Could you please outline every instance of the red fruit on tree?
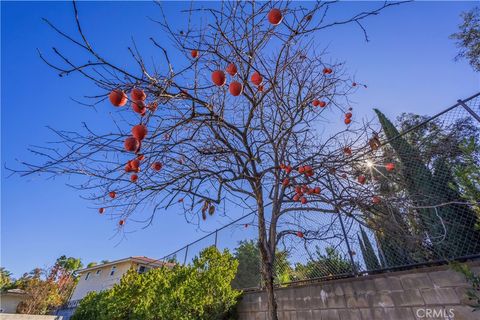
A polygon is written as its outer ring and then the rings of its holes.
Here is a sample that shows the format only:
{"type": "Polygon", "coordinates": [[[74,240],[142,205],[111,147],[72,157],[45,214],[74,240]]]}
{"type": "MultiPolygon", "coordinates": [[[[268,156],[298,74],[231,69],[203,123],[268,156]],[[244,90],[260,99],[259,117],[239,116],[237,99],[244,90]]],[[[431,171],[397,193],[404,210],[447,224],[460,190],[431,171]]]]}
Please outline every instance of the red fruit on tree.
{"type": "Polygon", "coordinates": [[[350,147],[345,147],[343,150],[345,154],[350,155],[352,154],[352,151],[350,147]]]}
{"type": "Polygon", "coordinates": [[[321,188],[317,186],[317,187],[314,188],[314,193],[316,194],[320,194],[321,190],[321,188]]]}
{"type": "Polygon", "coordinates": [[[234,76],[236,75],[238,71],[236,65],[232,63],[231,63],[227,66],[226,71],[230,76],[234,76]]]}
{"type": "Polygon", "coordinates": [[[305,166],[304,168],[304,172],[307,177],[312,177],[314,174],[314,172],[311,166],[305,166]]]}
{"type": "Polygon", "coordinates": [[[184,199],[183,198],[179,198],[178,202],[181,203],[183,203],[184,199]]]}
{"type": "Polygon", "coordinates": [[[330,68],[324,68],[323,71],[324,74],[330,74],[334,71],[330,68]]]}
{"type": "Polygon", "coordinates": [[[257,86],[261,85],[262,81],[263,81],[263,77],[258,72],[254,72],[251,77],[251,81],[253,84],[257,86]]]}
{"type": "Polygon", "coordinates": [[[285,178],[282,183],[283,186],[285,187],[289,185],[290,184],[290,180],[287,178],[285,178]]]}
{"type": "Polygon", "coordinates": [[[139,161],[143,161],[145,158],[146,157],[142,154],[141,154],[137,156],[137,158],[139,161]]]}
{"type": "Polygon", "coordinates": [[[229,87],[229,91],[231,95],[235,96],[239,96],[243,91],[243,86],[240,82],[236,81],[234,81],[230,83],[229,87]]]}
{"type": "Polygon", "coordinates": [[[284,163],[281,163],[280,165],[280,169],[285,169],[286,167],[284,163]]]}
{"type": "Polygon", "coordinates": [[[352,118],[346,118],[344,121],[344,122],[346,125],[350,124],[352,120],[350,119],[352,118]]]}
{"type": "Polygon", "coordinates": [[[361,174],[358,178],[358,182],[361,184],[364,184],[366,181],[366,177],[362,175],[361,174]]]}
{"type": "Polygon", "coordinates": [[[195,59],[198,58],[199,54],[198,50],[195,50],[195,49],[191,51],[191,57],[195,59]]]}
{"type": "Polygon", "coordinates": [[[299,194],[295,194],[293,198],[293,201],[298,202],[300,198],[300,195],[299,194]]]}
{"type": "Polygon", "coordinates": [[[113,89],[109,95],[109,99],[112,104],[113,105],[117,107],[122,106],[124,106],[127,102],[128,98],[126,94],[122,90],[118,89],[115,89],[114,91],[113,89]]]}
{"type": "Polygon", "coordinates": [[[259,85],[258,87],[258,91],[261,92],[265,91],[264,90],[264,85],[259,85]]]}
{"type": "Polygon", "coordinates": [[[381,198],[378,196],[373,196],[372,199],[372,203],[377,204],[379,204],[381,202],[381,198]]]}
{"type": "Polygon", "coordinates": [[[298,237],[303,238],[304,236],[303,232],[299,231],[297,231],[296,234],[298,237]]]}
{"type": "Polygon", "coordinates": [[[353,82],[352,85],[354,87],[358,84],[355,82],[353,82]]]}
{"type": "Polygon", "coordinates": [[[387,163],[385,166],[386,170],[391,172],[391,171],[395,170],[395,164],[393,163],[387,163]]]}
{"type": "Polygon", "coordinates": [[[132,101],[144,101],[146,98],[147,97],[144,91],[140,89],[136,88],[133,88],[131,92],[131,97],[132,101]]]}
{"type": "Polygon", "coordinates": [[[301,186],[296,186],[295,188],[295,192],[298,194],[302,193],[302,191],[301,186]]]}
{"type": "Polygon", "coordinates": [[[345,173],[344,173],[340,176],[343,178],[347,178],[347,174],[345,173]]]}
{"type": "Polygon", "coordinates": [[[140,170],[140,161],[138,159],[134,159],[130,161],[129,160],[129,165],[132,170],[132,171],[137,172],[141,171],[140,170]]]}
{"type": "Polygon", "coordinates": [[[103,214],[105,212],[105,208],[99,208],[98,212],[101,214],[103,214]]]}
{"type": "Polygon", "coordinates": [[[146,107],[143,101],[137,100],[139,101],[133,101],[131,104],[133,111],[140,114],[143,116],[144,115],[146,111],[146,107]]]}
{"type": "Polygon", "coordinates": [[[301,197],[300,201],[301,201],[302,204],[306,204],[307,203],[307,199],[305,197],[301,197]]]}
{"type": "Polygon", "coordinates": [[[131,168],[130,163],[129,161],[125,166],[125,172],[128,172],[126,173],[130,172],[135,171],[131,168]]]}
{"type": "Polygon", "coordinates": [[[125,140],[124,145],[125,150],[131,152],[136,152],[140,147],[140,141],[137,139],[133,137],[130,137],[125,140]]]}
{"type": "Polygon", "coordinates": [[[113,191],[109,192],[110,199],[111,197],[113,200],[116,196],[116,192],[114,191],[113,191]]]}
{"type": "Polygon", "coordinates": [[[289,165],[287,165],[285,169],[285,172],[288,174],[290,174],[292,170],[292,167],[289,165]]]}
{"type": "Polygon", "coordinates": [[[244,225],[245,228],[248,228],[249,226],[248,222],[247,224],[244,225]]]}
{"type": "Polygon", "coordinates": [[[125,224],[125,220],[121,219],[123,220],[119,220],[119,226],[123,226],[125,224]]]}
{"type": "Polygon", "coordinates": [[[134,183],[138,180],[138,175],[136,174],[132,174],[130,178],[130,181],[134,183]]]}
{"type": "Polygon", "coordinates": [[[301,174],[303,174],[305,171],[305,167],[303,166],[299,166],[298,168],[298,172],[301,174]]]}
{"type": "Polygon", "coordinates": [[[144,125],[135,125],[132,129],[131,131],[134,138],[138,139],[140,141],[144,139],[147,134],[147,127],[144,125]]]}
{"type": "Polygon", "coordinates": [[[217,70],[213,72],[212,73],[211,78],[213,83],[217,86],[223,86],[226,82],[226,77],[225,73],[221,70],[217,70]]]}
{"type": "Polygon", "coordinates": [[[318,106],[322,108],[323,108],[328,104],[324,101],[319,101],[319,105],[318,106]]]}
{"type": "Polygon", "coordinates": [[[268,14],[268,19],[271,24],[275,26],[279,24],[280,24],[283,19],[283,17],[282,13],[279,9],[275,8],[272,8],[268,14]]]}
{"type": "Polygon", "coordinates": [[[162,164],[159,162],[154,162],[151,166],[152,169],[156,171],[160,171],[162,168],[162,164]]]}
{"type": "Polygon", "coordinates": [[[349,112],[345,114],[345,118],[350,119],[352,117],[352,113],[350,112],[349,112]]]}

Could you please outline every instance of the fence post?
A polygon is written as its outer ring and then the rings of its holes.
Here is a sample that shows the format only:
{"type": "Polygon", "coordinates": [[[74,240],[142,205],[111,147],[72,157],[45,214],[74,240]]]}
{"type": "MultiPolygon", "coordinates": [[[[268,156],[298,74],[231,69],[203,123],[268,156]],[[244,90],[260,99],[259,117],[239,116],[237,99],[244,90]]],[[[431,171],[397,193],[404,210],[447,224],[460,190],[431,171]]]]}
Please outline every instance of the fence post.
{"type": "Polygon", "coordinates": [[[184,265],[185,265],[187,260],[188,252],[189,245],[187,245],[186,248],[184,260],[184,265]]]}
{"type": "Polygon", "coordinates": [[[463,100],[457,100],[458,103],[468,112],[479,122],[480,122],[480,116],[466,104],[465,103],[463,100]]]}
{"type": "Polygon", "coordinates": [[[340,212],[337,212],[338,214],[342,230],[347,247],[348,253],[350,258],[350,262],[352,266],[353,274],[354,275],[356,276],[358,274],[357,271],[356,266],[354,261],[352,252],[348,238],[346,232],[343,221],[342,216],[340,212]]]}

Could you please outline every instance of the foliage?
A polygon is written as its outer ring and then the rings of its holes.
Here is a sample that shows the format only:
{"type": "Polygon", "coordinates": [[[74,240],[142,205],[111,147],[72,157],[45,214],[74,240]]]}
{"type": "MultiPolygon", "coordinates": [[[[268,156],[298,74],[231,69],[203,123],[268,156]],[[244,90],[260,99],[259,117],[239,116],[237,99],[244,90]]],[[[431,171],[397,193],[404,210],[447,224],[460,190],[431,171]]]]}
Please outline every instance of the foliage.
{"type": "MultiPolygon", "coordinates": [[[[429,150],[425,146],[433,146],[452,145],[451,141],[458,141],[459,137],[452,133],[465,132],[460,130],[446,130],[434,122],[423,128],[423,135],[427,139],[414,139],[414,143],[408,142],[406,136],[399,136],[399,132],[388,118],[379,111],[375,109],[384,132],[400,163],[400,173],[402,179],[397,181],[403,183],[408,194],[408,200],[412,202],[416,208],[422,228],[428,230],[428,236],[426,242],[432,245],[437,258],[454,257],[467,255],[473,252],[479,252],[477,243],[480,238],[480,234],[474,230],[475,216],[468,206],[456,203],[462,199],[455,186],[456,184],[451,173],[451,168],[446,164],[445,157],[449,155],[438,151],[435,156],[429,155],[432,169],[426,164],[425,150],[429,150]],[[437,133],[437,135],[424,133],[429,130],[437,133]],[[473,245],[468,246],[465,239],[472,241],[473,245]]],[[[458,146],[447,150],[459,150],[458,146]]]]}
{"type": "MultiPolygon", "coordinates": [[[[261,276],[260,272],[261,260],[257,242],[251,240],[240,241],[240,242],[234,253],[234,257],[239,263],[236,275],[232,283],[233,288],[255,288],[261,286],[261,276]]],[[[292,269],[288,260],[288,254],[284,251],[277,251],[275,261],[275,283],[277,284],[286,283],[292,280],[292,269]]]]}
{"type": "MultiPolygon", "coordinates": [[[[295,265],[295,273],[299,279],[311,279],[336,275],[349,274],[353,273],[355,271],[352,266],[351,262],[347,258],[343,256],[333,247],[325,247],[325,254],[322,254],[321,249],[317,246],[315,254],[306,265],[298,264],[295,265]]],[[[358,265],[354,266],[358,269],[358,265]]]]}
{"type": "Polygon", "coordinates": [[[457,47],[461,50],[455,59],[466,58],[475,71],[480,71],[480,7],[475,7],[469,11],[461,13],[461,16],[463,20],[459,27],[459,31],[449,36],[456,41],[457,47]]]}
{"type": "Polygon", "coordinates": [[[21,278],[16,281],[14,285],[17,288],[23,289],[26,293],[27,298],[18,305],[17,312],[31,314],[45,314],[67,302],[74,288],[77,281],[73,272],[82,266],[81,260],[73,257],[67,257],[64,255],[57,259],[55,263],[51,268],[45,269],[37,268],[28,273],[24,274],[21,278]]]}
{"type": "Polygon", "coordinates": [[[477,216],[477,229],[480,229],[480,171],[478,165],[480,162],[480,144],[477,143],[472,135],[470,138],[466,138],[460,146],[467,158],[463,166],[458,166],[454,168],[454,174],[460,191],[463,198],[470,203],[477,216]]]}
{"type": "Polygon", "coordinates": [[[57,259],[55,264],[62,268],[66,271],[72,272],[76,270],[81,269],[83,266],[83,262],[82,264],[81,259],[72,257],[67,257],[63,255],[57,259]]]}
{"type": "Polygon", "coordinates": [[[13,284],[13,281],[11,272],[10,272],[3,267],[0,267],[0,291],[7,290],[11,288],[13,284]]]}
{"type": "Polygon", "coordinates": [[[194,259],[191,265],[182,266],[178,265],[171,268],[165,267],[151,270],[143,274],[139,274],[133,269],[126,273],[119,284],[115,285],[112,289],[98,293],[91,293],[81,302],[71,320],[90,320],[155,319],[175,320],[206,319],[229,319],[240,292],[231,288],[231,283],[235,275],[238,263],[228,251],[220,252],[215,248],[211,247],[201,252],[199,256],[194,259]]]}
{"type": "Polygon", "coordinates": [[[466,295],[470,301],[470,305],[473,307],[474,311],[480,311],[480,275],[475,273],[470,269],[468,265],[463,263],[453,262],[451,264],[452,269],[463,274],[467,282],[472,286],[467,290],[466,295]]]}
{"type": "Polygon", "coordinates": [[[477,141],[480,139],[480,129],[477,123],[473,118],[467,117],[462,117],[448,124],[438,118],[431,120],[429,116],[425,116],[409,113],[404,113],[397,117],[398,128],[400,132],[404,132],[409,131],[404,136],[407,142],[411,145],[418,151],[418,155],[429,168],[437,158],[442,157],[449,159],[449,163],[457,165],[463,164],[467,161],[465,152],[461,146],[465,139],[471,138],[477,141]]]}
{"type": "Polygon", "coordinates": [[[260,263],[261,263],[259,250],[258,249],[258,245],[252,240],[248,241],[240,241],[239,246],[235,249],[234,256],[238,263],[238,267],[237,272],[233,281],[232,286],[236,288],[254,288],[260,286],[261,277],[260,272],[260,263]]]}
{"type": "Polygon", "coordinates": [[[18,313],[29,314],[46,314],[54,308],[62,304],[62,298],[59,292],[59,289],[55,282],[47,278],[46,271],[39,268],[37,268],[27,274],[24,274],[17,282],[16,284],[18,288],[23,289],[26,293],[27,298],[18,304],[17,311],[18,313]]]}
{"type": "Polygon", "coordinates": [[[91,262],[87,264],[87,268],[89,268],[93,267],[97,265],[97,262],[91,262]]]}

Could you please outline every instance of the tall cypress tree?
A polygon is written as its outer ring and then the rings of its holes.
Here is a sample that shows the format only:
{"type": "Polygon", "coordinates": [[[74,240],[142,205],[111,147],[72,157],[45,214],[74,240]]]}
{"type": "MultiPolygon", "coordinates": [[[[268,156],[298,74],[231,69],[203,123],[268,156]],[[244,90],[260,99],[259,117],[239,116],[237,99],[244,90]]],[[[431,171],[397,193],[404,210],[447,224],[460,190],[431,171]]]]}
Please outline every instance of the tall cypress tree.
{"type": "Polygon", "coordinates": [[[379,262],[372,245],[366,233],[363,229],[364,228],[360,228],[361,236],[362,237],[361,241],[361,245],[362,253],[367,269],[368,270],[379,270],[380,266],[379,262]]]}

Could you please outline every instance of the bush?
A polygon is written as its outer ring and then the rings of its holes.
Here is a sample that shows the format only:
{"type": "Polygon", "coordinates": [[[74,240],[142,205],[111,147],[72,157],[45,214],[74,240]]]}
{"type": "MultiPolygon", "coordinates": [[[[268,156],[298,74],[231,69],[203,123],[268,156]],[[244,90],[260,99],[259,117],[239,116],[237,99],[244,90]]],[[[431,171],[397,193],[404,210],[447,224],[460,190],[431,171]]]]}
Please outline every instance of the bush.
{"type": "Polygon", "coordinates": [[[163,268],[153,269],[146,273],[140,275],[133,269],[126,273],[119,284],[115,285],[112,289],[98,293],[90,293],[83,299],[71,320],[91,320],[156,319],[173,319],[178,320],[205,319],[230,319],[240,293],[239,291],[232,289],[231,284],[236,272],[238,263],[226,249],[223,253],[212,247],[201,252],[191,265],[183,266],[178,265],[172,268],[163,268]]]}

